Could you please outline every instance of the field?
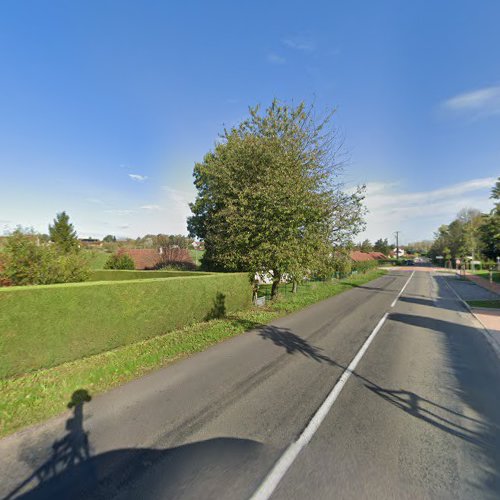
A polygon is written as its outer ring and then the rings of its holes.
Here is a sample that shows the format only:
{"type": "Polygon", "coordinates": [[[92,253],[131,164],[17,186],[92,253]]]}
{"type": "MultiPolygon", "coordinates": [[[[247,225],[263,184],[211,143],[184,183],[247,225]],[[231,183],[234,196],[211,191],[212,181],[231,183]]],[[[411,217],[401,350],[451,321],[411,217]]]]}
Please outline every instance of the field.
{"type": "Polygon", "coordinates": [[[101,251],[89,250],[84,251],[87,253],[89,258],[90,264],[92,270],[99,270],[104,269],[104,266],[111,254],[106,252],[101,251]]]}

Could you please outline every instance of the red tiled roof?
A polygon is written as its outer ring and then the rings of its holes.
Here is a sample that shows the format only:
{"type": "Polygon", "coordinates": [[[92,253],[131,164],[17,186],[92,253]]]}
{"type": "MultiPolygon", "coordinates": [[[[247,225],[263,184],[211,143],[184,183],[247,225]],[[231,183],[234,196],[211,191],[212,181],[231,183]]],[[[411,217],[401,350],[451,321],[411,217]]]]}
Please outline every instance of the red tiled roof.
{"type": "Polygon", "coordinates": [[[378,260],[383,259],[387,259],[387,258],[383,253],[379,252],[369,252],[369,253],[374,259],[378,260]]]}
{"type": "Polygon", "coordinates": [[[135,269],[138,270],[152,269],[156,267],[161,261],[161,256],[157,249],[122,249],[117,253],[125,254],[129,255],[134,262],[135,269]]]}
{"type": "Polygon", "coordinates": [[[375,260],[370,253],[367,253],[359,251],[351,251],[350,256],[353,261],[358,262],[375,260]]]}

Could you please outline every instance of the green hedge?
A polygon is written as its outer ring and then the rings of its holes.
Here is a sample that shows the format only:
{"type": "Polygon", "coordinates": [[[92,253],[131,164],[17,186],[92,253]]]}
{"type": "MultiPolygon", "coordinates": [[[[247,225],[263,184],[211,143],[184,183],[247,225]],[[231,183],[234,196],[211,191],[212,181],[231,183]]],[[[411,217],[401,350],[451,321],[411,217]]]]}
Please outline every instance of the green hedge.
{"type": "Polygon", "coordinates": [[[373,269],[377,268],[380,264],[378,260],[371,260],[367,261],[355,262],[353,260],[352,264],[352,268],[351,266],[352,271],[365,273],[366,272],[372,269],[373,269]]]}
{"type": "Polygon", "coordinates": [[[88,281],[109,281],[142,279],[159,278],[185,277],[192,276],[202,276],[210,274],[196,271],[152,271],[130,270],[93,270],[88,281]]]}
{"type": "Polygon", "coordinates": [[[34,370],[58,365],[64,362],[80,358],[153,337],[198,321],[218,316],[222,311],[231,312],[248,307],[251,303],[251,286],[246,272],[187,277],[164,278],[143,280],[75,283],[58,285],[0,288],[0,379],[34,370]]]}

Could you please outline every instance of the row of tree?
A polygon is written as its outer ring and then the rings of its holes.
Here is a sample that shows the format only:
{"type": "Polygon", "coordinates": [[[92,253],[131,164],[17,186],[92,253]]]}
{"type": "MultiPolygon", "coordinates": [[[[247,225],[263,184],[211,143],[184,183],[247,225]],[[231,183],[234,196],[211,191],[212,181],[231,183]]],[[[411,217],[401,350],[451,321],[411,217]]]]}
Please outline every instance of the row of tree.
{"type": "Polygon", "coordinates": [[[344,191],[338,177],[342,169],[340,158],[341,144],[331,121],[332,113],[317,120],[313,108],[302,103],[297,106],[289,106],[274,100],[270,107],[261,114],[259,107],[250,108],[249,117],[238,125],[224,131],[214,150],[208,153],[202,162],[195,165],[194,173],[197,198],[191,206],[192,215],[188,220],[189,235],[204,240],[206,250],[201,264],[207,270],[246,271],[252,276],[271,274],[273,282],[271,296],[276,297],[279,281],[286,276],[296,284],[308,275],[331,275],[337,265],[344,265],[347,246],[364,227],[363,186],[350,193],[344,191]]]}
{"type": "Polygon", "coordinates": [[[449,224],[440,226],[435,235],[435,239],[429,253],[431,257],[441,256],[447,261],[454,259],[465,259],[471,257],[478,260],[484,258],[493,262],[500,254],[500,177],[491,191],[491,198],[495,200],[494,208],[488,213],[481,213],[478,209],[466,208],[460,211],[455,219],[449,224]]]}

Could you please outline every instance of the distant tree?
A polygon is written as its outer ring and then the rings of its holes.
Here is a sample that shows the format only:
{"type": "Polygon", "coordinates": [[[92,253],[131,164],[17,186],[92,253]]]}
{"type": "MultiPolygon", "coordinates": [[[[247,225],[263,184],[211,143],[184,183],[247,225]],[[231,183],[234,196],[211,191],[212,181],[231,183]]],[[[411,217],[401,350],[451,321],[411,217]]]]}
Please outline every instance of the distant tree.
{"type": "Polygon", "coordinates": [[[373,249],[374,251],[383,253],[384,255],[388,256],[391,250],[391,246],[390,246],[387,238],[383,239],[381,238],[374,242],[373,249]]]}
{"type": "Polygon", "coordinates": [[[61,250],[67,253],[78,249],[78,241],[76,233],[73,226],[69,221],[69,217],[64,210],[63,212],[57,214],[52,225],[49,225],[49,233],[51,241],[55,243],[61,250]]]}
{"type": "Polygon", "coordinates": [[[427,255],[433,244],[434,243],[430,240],[424,240],[420,241],[417,241],[409,243],[408,242],[407,248],[408,250],[412,250],[412,251],[408,253],[417,253],[421,255],[427,255]]]}
{"type": "Polygon", "coordinates": [[[359,231],[363,224],[362,189],[347,195],[335,181],[340,168],[337,156],[338,144],[334,129],[329,128],[331,114],[319,122],[315,122],[313,110],[302,103],[296,107],[280,104],[276,99],[262,115],[258,107],[250,109],[250,117],[238,125],[224,132],[214,151],[207,154],[202,163],[195,164],[194,175],[198,194],[195,202],[190,205],[193,214],[188,220],[189,234],[204,240],[206,249],[201,263],[205,269],[248,271],[251,276],[271,272],[273,277],[271,297],[276,298],[279,282],[285,275],[298,282],[309,272],[324,271],[330,260],[334,244],[348,240],[359,231]]]}
{"type": "Polygon", "coordinates": [[[115,236],[110,234],[108,235],[107,235],[103,238],[103,242],[108,243],[112,243],[117,241],[115,236]]]}
{"type": "Polygon", "coordinates": [[[364,241],[359,244],[359,250],[363,252],[372,252],[373,250],[373,246],[369,240],[367,239],[364,240],[364,241]]]}

